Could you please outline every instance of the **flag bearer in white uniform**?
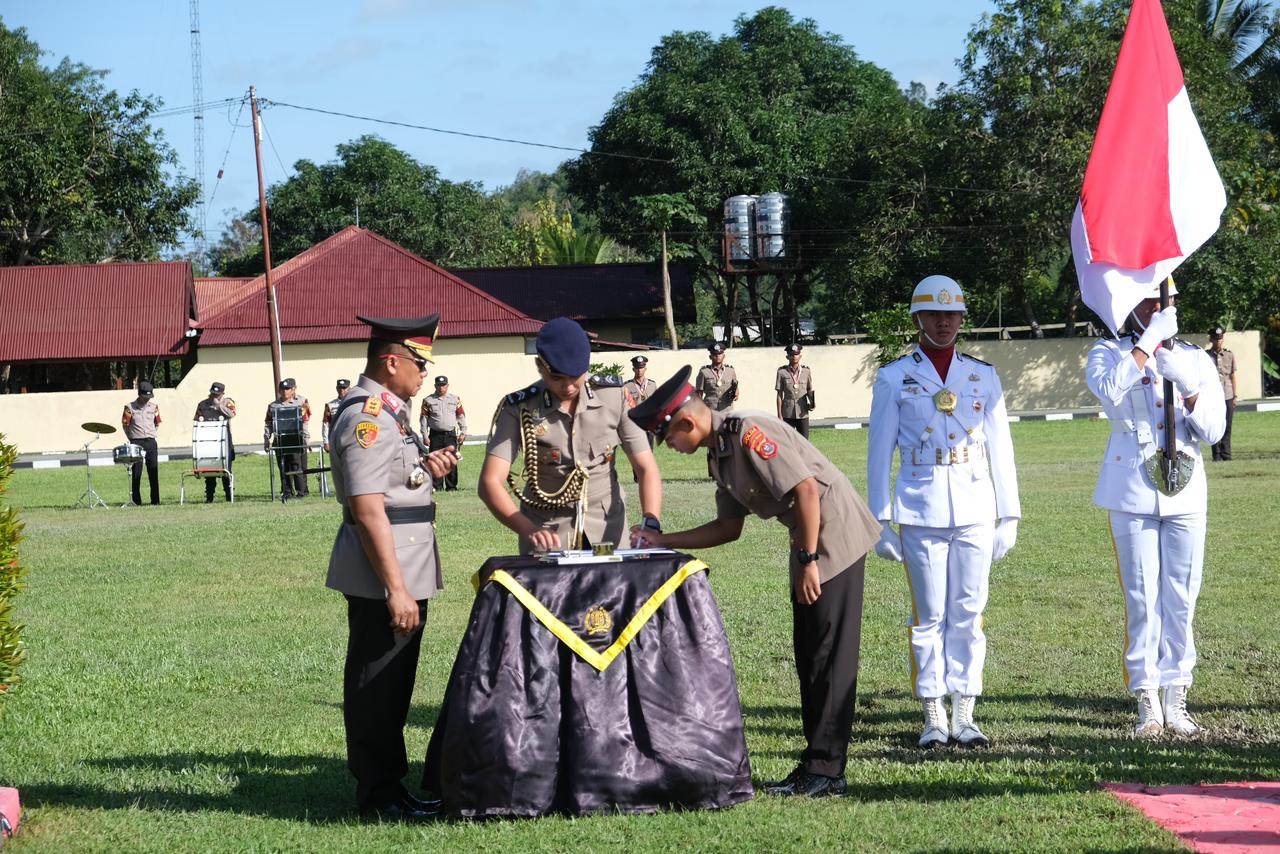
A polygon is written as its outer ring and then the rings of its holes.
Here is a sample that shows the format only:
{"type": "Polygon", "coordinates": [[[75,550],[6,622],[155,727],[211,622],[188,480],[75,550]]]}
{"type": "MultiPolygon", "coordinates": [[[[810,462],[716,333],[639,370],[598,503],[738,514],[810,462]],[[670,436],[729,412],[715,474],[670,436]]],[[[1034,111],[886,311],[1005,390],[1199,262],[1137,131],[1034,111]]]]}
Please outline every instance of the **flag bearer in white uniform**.
{"type": "Polygon", "coordinates": [[[1111,423],[1111,432],[1093,500],[1108,511],[1125,603],[1126,639],[1123,654],[1125,685],[1138,699],[1137,738],[1157,738],[1165,727],[1180,735],[1196,735],[1201,729],[1186,711],[1186,698],[1197,656],[1191,628],[1202,577],[1206,519],[1207,485],[1199,443],[1215,444],[1225,431],[1225,400],[1213,361],[1198,347],[1178,341],[1171,350],[1160,344],[1177,333],[1176,308],[1159,310],[1158,288],[1131,312],[1135,334],[1100,340],[1092,347],[1087,360],[1086,381],[1111,423]],[[1172,497],[1159,490],[1147,469],[1147,460],[1165,447],[1165,421],[1168,416],[1163,397],[1163,379],[1173,380],[1177,452],[1185,454],[1193,468],[1185,487],[1172,497]]]}
{"type": "Polygon", "coordinates": [[[1020,510],[1013,451],[1001,383],[992,365],[954,350],[965,308],[963,292],[953,279],[935,275],[923,279],[912,294],[911,313],[920,334],[916,349],[879,370],[874,385],[868,457],[868,504],[883,526],[877,554],[905,563],[913,602],[909,631],[913,689],[923,702],[924,723],[920,747],[944,745],[953,739],[962,746],[985,746],[990,743],[972,718],[976,697],[981,694],[986,645],[982,624],[992,560],[1000,560],[1015,543],[1020,510]],[[900,457],[900,469],[891,491],[891,467],[895,454],[900,457]],[[952,714],[949,728],[943,696],[951,694],[952,714]],[[898,522],[900,534],[889,523],[898,522]]]}

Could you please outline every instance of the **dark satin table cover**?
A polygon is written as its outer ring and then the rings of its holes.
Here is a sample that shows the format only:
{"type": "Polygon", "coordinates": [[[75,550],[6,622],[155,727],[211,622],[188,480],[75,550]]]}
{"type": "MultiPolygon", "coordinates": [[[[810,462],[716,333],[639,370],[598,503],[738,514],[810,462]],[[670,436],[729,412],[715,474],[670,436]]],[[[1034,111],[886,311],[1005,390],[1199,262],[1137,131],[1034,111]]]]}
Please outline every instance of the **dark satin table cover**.
{"type": "Polygon", "coordinates": [[[573,815],[607,812],[647,813],[666,808],[707,809],[727,807],[753,798],[753,791],[736,680],[721,618],[703,566],[683,553],[597,564],[559,566],[528,557],[491,558],[476,576],[478,591],[428,748],[423,789],[442,798],[446,813],[459,817],[573,815]],[[652,597],[670,591],[630,640],[605,664],[601,658],[652,597]],[[525,591],[525,604],[508,588],[512,581],[525,591]],[[594,665],[572,648],[584,642],[594,665]],[[560,622],[561,640],[543,621],[560,622]]]}

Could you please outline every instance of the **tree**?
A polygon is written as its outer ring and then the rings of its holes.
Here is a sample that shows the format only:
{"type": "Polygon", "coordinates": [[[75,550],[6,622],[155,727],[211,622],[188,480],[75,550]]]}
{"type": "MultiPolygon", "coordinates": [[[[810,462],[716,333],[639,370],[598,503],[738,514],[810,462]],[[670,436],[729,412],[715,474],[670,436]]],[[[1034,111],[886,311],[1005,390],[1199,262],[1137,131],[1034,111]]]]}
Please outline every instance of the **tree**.
{"type": "MultiPolygon", "coordinates": [[[[295,162],[293,176],[268,188],[267,203],[273,264],[278,264],[357,222],[423,257],[445,266],[482,266],[506,263],[515,255],[514,237],[502,220],[502,205],[471,182],[452,182],[441,178],[433,167],[422,164],[387,141],[368,135],[337,146],[337,160],[320,166],[306,159],[295,162]]],[[[252,244],[245,253],[224,259],[221,269],[225,275],[256,275],[262,272],[261,246],[252,244]]],[[[256,208],[241,215],[246,222],[257,223],[260,215],[256,208]]]]}
{"type": "MultiPolygon", "coordinates": [[[[883,189],[873,181],[897,150],[915,141],[914,128],[925,107],[909,102],[886,71],[863,61],[835,35],[821,33],[811,19],[796,21],[784,9],[770,8],[736,19],[733,33],[715,41],[707,33],[672,33],[661,40],[636,86],[617,95],[612,107],[590,133],[591,151],[567,165],[569,188],[600,221],[603,232],[630,246],[653,245],[659,237],[657,230],[638,230],[634,199],[679,194],[702,220],[719,223],[723,201],[734,194],[780,190],[791,196],[794,250],[800,252],[808,273],[794,278],[796,302],[804,302],[810,282],[830,266],[833,231],[863,232],[866,222],[879,222],[886,209],[883,189]]],[[[677,236],[706,260],[711,285],[726,317],[766,317],[778,294],[768,279],[737,289],[735,280],[718,276],[719,229],[704,229],[677,236]]]]}
{"type": "Polygon", "coordinates": [[[104,260],[154,260],[192,226],[188,211],[199,197],[195,181],[169,175],[177,166],[176,154],[146,121],[160,103],[134,91],[123,97],[101,84],[105,73],[65,59],[51,70],[40,64],[41,51],[23,29],[11,30],[0,23],[0,152],[0,265],[97,262],[104,260]]]}
{"type": "MultiPolygon", "coordinates": [[[[7,693],[18,681],[18,669],[25,657],[25,650],[21,637],[23,626],[13,621],[12,600],[21,589],[24,568],[19,561],[18,544],[22,538],[23,527],[13,506],[2,506],[0,510],[0,702],[4,699],[7,693]]],[[[17,455],[17,449],[4,441],[4,436],[0,433],[0,497],[5,493],[17,455]]]]}

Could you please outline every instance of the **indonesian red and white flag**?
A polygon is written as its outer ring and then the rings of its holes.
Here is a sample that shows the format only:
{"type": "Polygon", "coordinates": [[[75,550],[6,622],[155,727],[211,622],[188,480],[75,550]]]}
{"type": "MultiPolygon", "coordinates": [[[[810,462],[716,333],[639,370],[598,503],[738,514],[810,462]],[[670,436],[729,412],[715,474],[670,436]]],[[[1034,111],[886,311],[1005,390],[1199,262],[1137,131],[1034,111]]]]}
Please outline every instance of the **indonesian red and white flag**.
{"type": "Polygon", "coordinates": [[[1072,249],[1083,301],[1116,333],[1131,310],[1217,230],[1226,201],[1224,188],[1190,105],[1182,72],[1159,0],[1134,0],[1114,73],[1092,149],[1071,230],[1072,249]]]}

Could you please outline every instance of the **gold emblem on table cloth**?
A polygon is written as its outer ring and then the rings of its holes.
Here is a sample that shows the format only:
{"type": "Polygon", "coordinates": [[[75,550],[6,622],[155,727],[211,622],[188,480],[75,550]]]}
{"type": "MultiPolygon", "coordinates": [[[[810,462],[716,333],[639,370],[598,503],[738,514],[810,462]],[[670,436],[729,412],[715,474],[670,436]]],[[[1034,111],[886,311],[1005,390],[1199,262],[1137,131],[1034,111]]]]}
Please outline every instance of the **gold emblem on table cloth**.
{"type": "Polygon", "coordinates": [[[584,628],[588,635],[607,635],[612,628],[613,622],[607,610],[600,604],[587,611],[583,621],[584,628]]]}
{"type": "Polygon", "coordinates": [[[954,412],[958,401],[957,396],[949,389],[943,388],[933,395],[933,399],[937,410],[946,414],[950,414],[954,412]]]}

